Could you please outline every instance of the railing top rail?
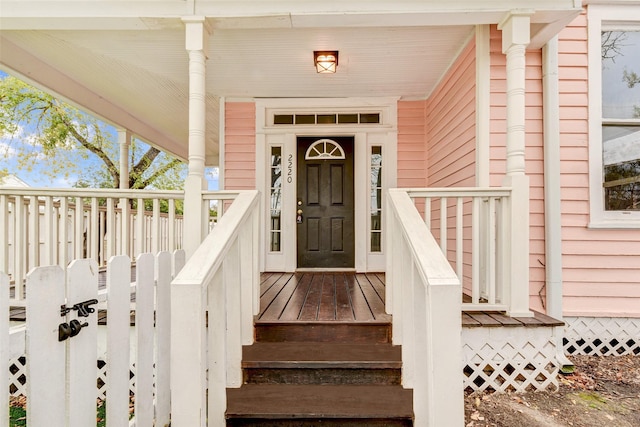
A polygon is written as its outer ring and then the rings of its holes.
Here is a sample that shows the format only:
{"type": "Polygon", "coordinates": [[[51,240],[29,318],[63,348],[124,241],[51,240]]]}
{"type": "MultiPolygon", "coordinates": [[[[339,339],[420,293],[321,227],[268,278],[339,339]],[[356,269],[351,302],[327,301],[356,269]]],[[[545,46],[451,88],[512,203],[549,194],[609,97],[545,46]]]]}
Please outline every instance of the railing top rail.
{"type": "Polygon", "coordinates": [[[0,195],[15,196],[41,196],[64,197],[104,197],[141,199],[150,198],[177,199],[184,199],[184,192],[180,190],[148,190],[98,189],[76,188],[34,188],[36,187],[22,188],[17,187],[11,188],[7,187],[5,188],[0,188],[0,195]]]}
{"type": "Polygon", "coordinates": [[[420,197],[505,197],[510,196],[512,191],[510,187],[447,187],[443,188],[406,188],[402,190],[407,192],[411,198],[420,197]]]}
{"type": "MultiPolygon", "coordinates": [[[[76,188],[65,188],[5,187],[0,189],[0,195],[13,196],[40,196],[63,197],[99,197],[128,198],[132,199],[145,198],[184,199],[184,191],[180,190],[142,190],[120,189],[98,189],[76,188]]],[[[202,196],[203,200],[233,200],[241,193],[236,190],[222,190],[220,191],[203,191],[202,196]]]]}
{"type": "Polygon", "coordinates": [[[221,190],[219,191],[203,191],[202,196],[203,200],[234,200],[241,192],[237,190],[221,190]]]}
{"type": "Polygon", "coordinates": [[[424,225],[424,223],[405,189],[390,189],[389,194],[390,204],[393,210],[392,214],[396,214],[405,238],[409,243],[409,247],[416,262],[417,269],[424,283],[431,285],[437,285],[460,286],[460,282],[454,271],[442,253],[436,241],[424,225]]]}
{"type": "Polygon", "coordinates": [[[244,190],[238,192],[238,196],[223,216],[219,219],[217,224],[194,253],[180,272],[172,282],[172,285],[194,285],[205,286],[210,282],[213,275],[223,261],[233,242],[233,238],[239,231],[242,224],[250,217],[251,211],[259,202],[259,192],[255,190],[244,190]]]}

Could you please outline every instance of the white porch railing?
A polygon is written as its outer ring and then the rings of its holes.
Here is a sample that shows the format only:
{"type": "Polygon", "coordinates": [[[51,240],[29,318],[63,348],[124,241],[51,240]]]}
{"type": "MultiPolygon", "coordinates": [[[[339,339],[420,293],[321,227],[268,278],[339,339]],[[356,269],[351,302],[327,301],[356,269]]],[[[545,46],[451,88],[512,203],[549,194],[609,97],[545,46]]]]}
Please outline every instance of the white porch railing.
{"type": "Polygon", "coordinates": [[[463,287],[464,292],[470,300],[463,303],[464,311],[484,310],[509,311],[511,300],[511,286],[528,286],[528,278],[524,277],[520,283],[509,283],[508,273],[511,263],[511,253],[508,248],[511,229],[509,216],[511,190],[507,188],[434,188],[430,189],[409,189],[405,190],[423,216],[424,222],[438,243],[442,252],[454,269],[463,287]]]}
{"type": "MultiPolygon", "coordinates": [[[[90,258],[95,260],[99,267],[104,267],[111,256],[126,255],[134,258],[141,253],[177,250],[183,248],[184,226],[181,213],[184,196],[182,191],[116,190],[96,189],[2,188],[0,194],[0,271],[5,271],[16,285],[15,299],[23,299],[23,283],[27,272],[34,267],[49,265],[59,265],[63,268],[74,259],[90,258]]],[[[222,201],[235,199],[237,192],[203,192],[203,209],[210,213],[205,218],[208,223],[208,230],[212,229],[223,206],[222,201]]]]}
{"type": "Polygon", "coordinates": [[[389,191],[387,201],[387,238],[386,242],[387,264],[387,293],[386,297],[387,311],[393,314],[393,344],[402,345],[402,360],[403,366],[402,381],[404,387],[413,389],[415,425],[419,427],[464,426],[463,393],[463,384],[460,372],[462,362],[461,345],[461,290],[460,283],[449,263],[441,253],[436,242],[425,226],[419,214],[406,191],[395,189],[389,191]]]}
{"type": "Polygon", "coordinates": [[[191,257],[180,273],[172,282],[171,295],[172,306],[171,317],[171,391],[172,413],[171,426],[176,427],[225,426],[226,388],[240,387],[242,383],[241,359],[243,345],[251,345],[254,336],[253,318],[259,311],[259,266],[258,262],[259,214],[259,195],[257,191],[242,191],[219,221],[219,227],[215,227],[191,257]]]}

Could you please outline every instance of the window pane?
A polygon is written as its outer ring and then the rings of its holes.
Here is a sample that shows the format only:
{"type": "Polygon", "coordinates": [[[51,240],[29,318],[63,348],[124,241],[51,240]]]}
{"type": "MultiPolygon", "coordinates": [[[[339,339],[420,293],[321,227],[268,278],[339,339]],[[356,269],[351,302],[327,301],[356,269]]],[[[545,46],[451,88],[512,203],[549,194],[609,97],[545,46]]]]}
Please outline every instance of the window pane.
{"type": "Polygon", "coordinates": [[[371,252],[381,252],[382,209],[382,146],[372,146],[370,154],[370,215],[371,219],[370,226],[370,234],[371,252]]]}
{"type": "Polygon", "coordinates": [[[640,210],[640,31],[604,31],[601,35],[602,79],[602,105],[603,123],[602,132],[604,191],[605,210],[613,211],[620,210],[640,210]]]}
{"type": "Polygon", "coordinates": [[[338,123],[343,124],[357,124],[358,122],[358,114],[339,114],[338,117],[338,123]]]}
{"type": "Polygon", "coordinates": [[[603,118],[630,119],[636,118],[640,120],[640,31],[604,31],[602,35],[602,110],[603,118]]]}
{"type": "Polygon", "coordinates": [[[603,154],[604,172],[605,210],[640,210],[640,126],[603,126],[603,154]]]}
{"type": "Polygon", "coordinates": [[[315,119],[316,119],[315,115],[299,115],[298,113],[295,117],[295,124],[299,125],[308,124],[315,124],[315,119]]]}
{"type": "Polygon", "coordinates": [[[317,119],[317,123],[320,124],[335,124],[336,122],[336,115],[334,114],[318,114],[317,119]]]}
{"type": "Polygon", "coordinates": [[[282,198],[282,151],[281,147],[271,147],[270,170],[270,183],[270,207],[271,251],[278,252],[280,251],[280,240],[281,220],[282,198]]]}
{"type": "Polygon", "coordinates": [[[288,114],[284,115],[274,115],[274,124],[293,124],[293,115],[291,114],[288,114]]]}
{"type": "Polygon", "coordinates": [[[366,114],[362,113],[364,114],[360,114],[360,123],[380,123],[380,115],[377,113],[366,114]]]}

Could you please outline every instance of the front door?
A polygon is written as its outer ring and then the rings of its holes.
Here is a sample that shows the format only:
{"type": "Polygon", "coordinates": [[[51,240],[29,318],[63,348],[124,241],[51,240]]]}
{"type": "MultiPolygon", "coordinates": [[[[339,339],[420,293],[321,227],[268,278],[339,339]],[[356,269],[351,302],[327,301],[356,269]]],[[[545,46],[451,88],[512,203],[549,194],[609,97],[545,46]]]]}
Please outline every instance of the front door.
{"type": "Polygon", "coordinates": [[[297,225],[297,267],[302,268],[353,268],[355,256],[354,221],[354,163],[353,159],[354,137],[297,137],[298,162],[296,219],[297,225]]]}

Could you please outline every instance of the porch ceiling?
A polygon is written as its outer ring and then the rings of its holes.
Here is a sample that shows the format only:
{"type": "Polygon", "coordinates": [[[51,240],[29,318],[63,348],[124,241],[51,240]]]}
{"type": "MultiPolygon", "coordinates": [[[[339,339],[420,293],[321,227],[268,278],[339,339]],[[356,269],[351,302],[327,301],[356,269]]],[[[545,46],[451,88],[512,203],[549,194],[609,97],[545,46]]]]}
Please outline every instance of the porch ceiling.
{"type": "MultiPolygon", "coordinates": [[[[388,2],[395,7],[394,13],[369,10],[358,12],[317,12],[308,5],[319,2],[292,2],[296,5],[304,4],[310,9],[297,14],[259,11],[253,16],[247,13],[247,2],[240,0],[232,2],[209,2],[211,10],[203,7],[203,15],[220,17],[209,21],[212,31],[208,46],[206,147],[207,164],[214,165],[218,162],[219,99],[288,98],[365,97],[394,96],[405,99],[423,99],[427,97],[472,34],[476,23],[495,23],[505,13],[504,9],[489,8],[490,1],[473,2],[487,8],[476,14],[455,10],[442,14],[442,3],[459,10],[460,2],[440,2],[440,12],[429,11],[439,2],[388,2]],[[339,50],[339,65],[336,75],[316,74],[313,65],[313,50],[339,50]]],[[[142,139],[186,159],[188,155],[188,59],[182,22],[177,16],[191,15],[174,9],[153,13],[137,10],[146,4],[184,6],[184,2],[108,2],[111,13],[100,16],[77,7],[101,2],[55,2],[55,9],[47,11],[42,2],[2,0],[3,16],[0,21],[0,66],[7,71],[59,95],[114,124],[127,128],[142,139]],[[140,16],[160,16],[164,13],[174,17],[144,18],[140,16]],[[131,3],[131,11],[120,10],[131,3]]],[[[572,1],[538,1],[553,5],[552,10],[537,12],[532,29],[535,34],[553,33],[548,23],[560,25],[578,12],[572,1]]],[[[262,3],[251,2],[251,7],[263,7],[262,3]]],[[[338,2],[337,9],[352,2],[338,2]]]]}

